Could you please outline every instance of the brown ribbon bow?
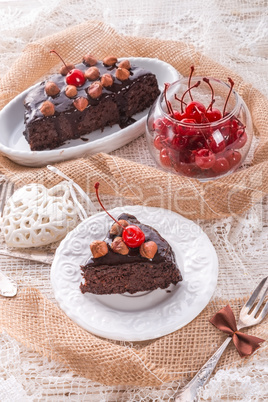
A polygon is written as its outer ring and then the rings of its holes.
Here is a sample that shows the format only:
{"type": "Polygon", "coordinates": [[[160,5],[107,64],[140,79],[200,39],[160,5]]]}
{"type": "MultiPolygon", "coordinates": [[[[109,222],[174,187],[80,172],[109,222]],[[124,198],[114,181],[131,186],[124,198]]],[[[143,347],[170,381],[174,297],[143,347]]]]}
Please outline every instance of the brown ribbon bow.
{"type": "Polygon", "coordinates": [[[250,335],[246,334],[237,330],[236,321],[232,310],[229,304],[223,308],[212,317],[209,321],[217,328],[231,336],[235,346],[241,357],[249,356],[256,350],[260,347],[259,343],[263,342],[266,340],[250,335]]]}

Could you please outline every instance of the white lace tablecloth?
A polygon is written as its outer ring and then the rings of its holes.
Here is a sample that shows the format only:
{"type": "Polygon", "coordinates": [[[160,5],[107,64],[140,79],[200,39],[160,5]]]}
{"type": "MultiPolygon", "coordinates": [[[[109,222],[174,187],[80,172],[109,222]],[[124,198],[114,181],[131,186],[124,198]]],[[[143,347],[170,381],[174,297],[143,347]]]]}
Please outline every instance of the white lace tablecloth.
{"type": "MultiPolygon", "coordinates": [[[[197,50],[239,73],[242,77],[268,96],[268,9],[267,0],[209,0],[202,2],[195,0],[138,0],[134,1],[108,0],[17,0],[0,1],[0,75],[5,74],[27,44],[42,37],[87,20],[100,20],[111,25],[122,34],[184,41],[195,46],[197,50]]],[[[134,389],[130,387],[106,387],[83,378],[76,377],[55,362],[46,360],[19,344],[5,333],[0,338],[0,402],[53,401],[148,401],[171,400],[178,384],[165,384],[159,389],[134,389]]],[[[214,244],[219,257],[220,267],[219,282],[214,296],[230,298],[250,293],[259,280],[268,274],[268,198],[265,198],[244,215],[211,222],[198,222],[214,244]]],[[[267,346],[263,345],[259,354],[240,367],[217,371],[201,393],[201,400],[220,401],[263,401],[268,400],[267,377],[268,373],[267,356],[267,346]]],[[[53,299],[49,276],[49,265],[5,256],[0,256],[0,269],[15,277],[20,286],[33,286],[39,288],[48,298],[53,299]]],[[[153,166],[154,164],[148,152],[144,138],[140,136],[138,140],[114,152],[113,154],[153,166]]],[[[23,79],[23,70],[17,79],[23,79]]]]}

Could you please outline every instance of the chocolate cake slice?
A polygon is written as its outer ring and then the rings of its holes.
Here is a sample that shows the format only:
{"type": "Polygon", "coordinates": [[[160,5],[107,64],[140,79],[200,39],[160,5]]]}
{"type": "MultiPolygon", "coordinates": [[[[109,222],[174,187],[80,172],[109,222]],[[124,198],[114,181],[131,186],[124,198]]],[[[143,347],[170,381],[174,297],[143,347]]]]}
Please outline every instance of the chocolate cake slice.
{"type": "Polygon", "coordinates": [[[24,101],[25,111],[24,118],[25,128],[24,135],[32,151],[38,150],[53,149],[72,139],[77,139],[98,129],[102,130],[107,126],[118,124],[122,129],[136,121],[131,117],[151,106],[160,93],[155,75],[144,69],[130,64],[128,60],[119,61],[112,55],[99,62],[92,55],[85,55],[82,64],[70,66],[71,70],[66,66],[61,69],[61,73],[53,75],[29,92],[24,101]],[[68,77],[74,70],[78,73],[77,80],[68,77]]]}
{"type": "Polygon", "coordinates": [[[92,255],[85,265],[81,266],[83,279],[84,279],[80,286],[82,293],[88,292],[99,295],[106,294],[122,294],[127,292],[131,294],[141,291],[148,291],[158,289],[156,288],[166,289],[172,284],[176,285],[182,278],[180,271],[176,263],[174,252],[168,242],[153,228],[138,221],[135,216],[124,213],[118,217],[118,222],[126,222],[130,225],[136,225],[141,229],[145,236],[145,241],[140,247],[134,248],[129,248],[122,242],[122,238],[118,232],[118,225],[114,224],[104,240],[91,243],[92,255]]]}

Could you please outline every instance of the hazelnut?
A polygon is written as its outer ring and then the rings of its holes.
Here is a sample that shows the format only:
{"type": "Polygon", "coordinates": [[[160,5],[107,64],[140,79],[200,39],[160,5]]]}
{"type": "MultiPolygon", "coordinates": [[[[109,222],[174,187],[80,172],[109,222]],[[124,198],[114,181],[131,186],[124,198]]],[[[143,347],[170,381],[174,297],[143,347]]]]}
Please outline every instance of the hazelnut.
{"type": "Polygon", "coordinates": [[[147,241],[149,242],[145,242],[141,245],[139,250],[142,257],[144,257],[148,259],[153,259],[156,253],[158,248],[156,243],[153,241],[147,241]]]}
{"type": "MultiPolygon", "coordinates": [[[[111,228],[110,230],[110,234],[115,235],[116,235],[120,236],[122,233],[123,229],[118,223],[114,223],[111,228]]],[[[120,220],[118,222],[124,227],[126,227],[130,224],[125,220],[120,220]]]]}
{"type": "Polygon", "coordinates": [[[93,66],[97,64],[97,60],[94,56],[90,54],[86,54],[85,56],[84,54],[83,61],[86,65],[93,66]]]}
{"type": "Polygon", "coordinates": [[[104,256],[108,253],[108,247],[105,241],[96,240],[96,241],[91,242],[90,247],[91,253],[92,251],[93,258],[98,258],[104,256]]]}
{"type": "Polygon", "coordinates": [[[129,78],[130,74],[129,70],[128,70],[124,68],[118,68],[115,73],[116,77],[117,78],[121,81],[127,80],[129,78]]]}
{"type": "Polygon", "coordinates": [[[129,249],[125,243],[124,242],[122,238],[123,237],[116,237],[111,244],[111,249],[116,253],[123,255],[127,255],[129,253],[129,249]]]}
{"type": "Polygon", "coordinates": [[[98,98],[102,93],[102,85],[100,81],[95,81],[89,86],[88,91],[89,96],[93,98],[94,99],[98,98]]]}
{"type": "Polygon", "coordinates": [[[108,87],[112,85],[113,83],[113,78],[110,73],[106,73],[102,75],[101,79],[101,83],[103,87],[108,87]]]}
{"type": "Polygon", "coordinates": [[[86,79],[90,80],[94,80],[98,78],[100,76],[100,72],[98,68],[96,67],[91,67],[87,69],[84,74],[86,79]]]}
{"type": "Polygon", "coordinates": [[[122,60],[119,64],[118,67],[120,68],[124,68],[128,70],[131,68],[131,64],[130,64],[129,60],[125,59],[126,60],[122,60]]]}
{"type": "Polygon", "coordinates": [[[60,91],[59,87],[53,82],[48,81],[45,86],[45,91],[48,96],[53,96],[57,95],[60,91]]]}
{"type": "Polygon", "coordinates": [[[65,91],[65,95],[70,98],[75,97],[77,94],[77,87],[73,85],[67,85],[65,91]]]}
{"type": "Polygon", "coordinates": [[[76,99],[73,102],[73,103],[76,108],[77,109],[82,112],[88,105],[88,101],[87,99],[83,97],[80,97],[76,99]]]}
{"type": "Polygon", "coordinates": [[[117,58],[114,56],[108,56],[103,59],[103,63],[107,66],[112,66],[117,62],[117,58]]]}
{"type": "Polygon", "coordinates": [[[50,116],[54,115],[55,109],[55,108],[52,102],[48,101],[46,101],[41,105],[40,110],[43,115],[47,117],[50,116]]]}
{"type": "Polygon", "coordinates": [[[66,64],[68,65],[63,65],[60,69],[60,74],[64,76],[67,75],[69,71],[75,68],[75,65],[73,64],[66,64]]]}

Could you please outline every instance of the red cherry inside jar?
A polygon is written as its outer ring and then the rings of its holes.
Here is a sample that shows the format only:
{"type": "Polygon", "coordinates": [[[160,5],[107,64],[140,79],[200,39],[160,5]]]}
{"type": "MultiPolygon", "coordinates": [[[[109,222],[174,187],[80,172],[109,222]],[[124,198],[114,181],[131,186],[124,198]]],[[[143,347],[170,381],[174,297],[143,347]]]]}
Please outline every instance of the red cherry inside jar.
{"type": "Polygon", "coordinates": [[[172,84],[165,84],[165,89],[150,110],[147,122],[146,136],[150,151],[156,161],[163,169],[189,177],[204,180],[210,180],[235,171],[243,162],[249,150],[253,134],[251,118],[247,106],[235,91],[233,79],[229,78],[227,82],[205,77],[193,77],[194,68],[192,66],[189,78],[184,78],[172,84]]]}

